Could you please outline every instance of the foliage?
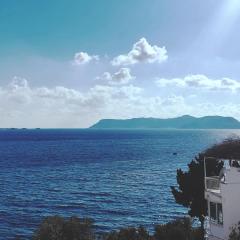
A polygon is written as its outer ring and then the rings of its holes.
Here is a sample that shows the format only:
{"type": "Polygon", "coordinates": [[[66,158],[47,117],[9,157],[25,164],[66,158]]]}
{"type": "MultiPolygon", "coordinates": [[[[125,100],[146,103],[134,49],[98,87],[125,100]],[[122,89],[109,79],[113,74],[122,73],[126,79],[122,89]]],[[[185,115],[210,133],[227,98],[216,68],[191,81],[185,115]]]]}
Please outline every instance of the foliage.
{"type": "Polygon", "coordinates": [[[234,160],[240,159],[240,138],[229,138],[231,139],[226,139],[226,140],[219,144],[217,144],[210,148],[205,151],[205,156],[216,157],[214,158],[231,159],[229,160],[236,159],[234,160]]]}
{"type": "Polygon", "coordinates": [[[131,227],[127,228],[123,228],[119,230],[121,231],[114,231],[104,236],[104,240],[150,240],[151,238],[151,237],[147,231],[144,227],[141,226],[138,228],[131,227]]]}
{"type": "Polygon", "coordinates": [[[232,229],[232,230],[229,236],[229,240],[240,240],[240,223],[239,221],[238,225],[233,228],[232,229]]]}
{"type": "MultiPolygon", "coordinates": [[[[177,203],[181,204],[185,207],[189,207],[189,216],[194,217],[200,218],[199,219],[202,224],[207,213],[207,205],[204,196],[204,154],[200,154],[188,164],[188,171],[184,172],[181,168],[177,170],[177,178],[178,188],[172,186],[172,192],[177,203]]],[[[221,169],[223,164],[217,160],[213,159],[209,159],[206,163],[207,175],[218,175],[221,169]]]]}
{"type": "Polygon", "coordinates": [[[155,231],[153,235],[150,235],[148,231],[143,227],[141,226],[137,228],[133,227],[123,228],[118,231],[114,231],[106,234],[100,234],[96,236],[93,232],[93,228],[92,221],[88,219],[82,219],[75,217],[69,219],[65,219],[61,217],[57,216],[47,217],[40,225],[38,229],[35,233],[32,239],[35,240],[96,240],[94,239],[103,240],[200,240],[199,229],[197,228],[193,228],[191,222],[189,218],[184,218],[173,221],[166,224],[158,225],[155,227],[155,231]]]}
{"type": "Polygon", "coordinates": [[[94,238],[92,222],[90,219],[82,219],[75,217],[71,217],[71,218],[67,220],[61,217],[57,216],[52,216],[54,217],[48,217],[44,219],[39,228],[35,233],[33,237],[33,240],[93,240],[94,238]]]}
{"type": "Polygon", "coordinates": [[[192,238],[192,240],[201,240],[202,238],[202,229],[200,228],[192,228],[191,234],[192,238]]]}
{"type": "Polygon", "coordinates": [[[154,238],[156,240],[200,240],[201,238],[199,232],[200,232],[198,228],[193,228],[191,222],[189,218],[183,218],[168,223],[163,225],[159,225],[155,227],[155,231],[154,238]]]}

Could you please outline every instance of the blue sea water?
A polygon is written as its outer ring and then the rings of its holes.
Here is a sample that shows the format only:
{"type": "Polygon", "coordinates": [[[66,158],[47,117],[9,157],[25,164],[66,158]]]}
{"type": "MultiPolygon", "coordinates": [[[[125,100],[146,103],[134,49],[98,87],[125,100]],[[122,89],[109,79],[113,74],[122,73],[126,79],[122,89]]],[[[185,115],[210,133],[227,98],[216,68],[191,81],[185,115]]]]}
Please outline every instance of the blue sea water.
{"type": "Polygon", "coordinates": [[[211,145],[229,137],[240,134],[238,130],[103,130],[95,130],[91,129],[81,130],[36,130],[23,130],[0,130],[0,239],[13,239],[17,234],[27,240],[39,224],[43,217],[53,215],[90,217],[94,219],[97,231],[107,231],[126,226],[134,226],[143,225],[150,229],[156,224],[166,222],[186,214],[187,210],[175,203],[169,187],[176,184],[176,168],[186,169],[187,163],[199,152],[211,145]]]}

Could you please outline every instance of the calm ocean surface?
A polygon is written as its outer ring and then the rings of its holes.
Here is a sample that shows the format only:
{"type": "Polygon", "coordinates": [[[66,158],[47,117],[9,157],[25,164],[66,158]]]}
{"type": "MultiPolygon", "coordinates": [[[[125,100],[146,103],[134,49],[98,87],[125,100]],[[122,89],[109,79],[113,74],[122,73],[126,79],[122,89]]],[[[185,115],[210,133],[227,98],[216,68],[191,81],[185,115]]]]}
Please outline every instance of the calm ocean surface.
{"type": "Polygon", "coordinates": [[[0,130],[0,240],[13,239],[16,235],[23,236],[27,240],[43,217],[56,214],[67,216],[75,215],[94,218],[97,231],[106,231],[126,226],[144,225],[150,229],[157,223],[163,223],[185,214],[187,210],[175,204],[169,187],[176,184],[176,168],[186,168],[187,163],[199,152],[207,147],[228,137],[240,134],[239,130],[125,130],[121,131],[113,130],[0,130]],[[173,155],[174,151],[178,155],[173,155]]]}

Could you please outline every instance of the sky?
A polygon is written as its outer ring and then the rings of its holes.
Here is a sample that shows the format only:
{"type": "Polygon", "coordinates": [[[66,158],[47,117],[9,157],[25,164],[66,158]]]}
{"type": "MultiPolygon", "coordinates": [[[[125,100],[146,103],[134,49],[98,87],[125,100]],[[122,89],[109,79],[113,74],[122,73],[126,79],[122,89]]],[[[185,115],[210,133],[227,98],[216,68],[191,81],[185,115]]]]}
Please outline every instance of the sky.
{"type": "Polygon", "coordinates": [[[187,0],[183,1],[175,0],[66,0],[1,0],[0,8],[0,127],[85,128],[104,118],[114,118],[123,119],[141,117],[169,118],[184,115],[192,115],[198,117],[209,115],[231,116],[240,119],[240,0],[205,0],[199,1],[187,0]]]}

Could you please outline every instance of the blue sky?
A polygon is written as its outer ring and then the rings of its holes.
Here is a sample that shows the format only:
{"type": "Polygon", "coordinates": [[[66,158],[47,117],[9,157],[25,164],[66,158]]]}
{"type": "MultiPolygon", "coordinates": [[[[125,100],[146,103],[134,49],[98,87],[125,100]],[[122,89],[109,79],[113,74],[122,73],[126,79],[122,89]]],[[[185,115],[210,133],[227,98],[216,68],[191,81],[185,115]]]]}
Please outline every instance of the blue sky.
{"type": "Polygon", "coordinates": [[[12,49],[17,50],[28,50],[41,55],[57,58],[66,58],[79,48],[88,49],[99,52],[100,54],[109,53],[107,54],[116,53],[120,50],[125,50],[132,42],[141,37],[147,35],[149,39],[161,40],[163,43],[168,42],[174,48],[176,44],[173,38],[178,38],[178,41],[183,42],[186,38],[193,38],[201,24],[201,18],[207,16],[203,13],[214,4],[208,4],[204,7],[191,1],[185,1],[185,7],[180,4],[176,7],[176,1],[171,0],[166,1],[152,0],[150,4],[147,0],[116,1],[106,0],[101,1],[85,0],[73,0],[69,1],[63,0],[57,0],[49,1],[45,0],[39,1],[23,0],[20,2],[17,0],[1,1],[1,20],[0,25],[1,29],[4,33],[1,42],[1,50],[5,50],[6,54],[11,53],[12,49]],[[179,28],[188,28],[196,31],[194,32],[185,30],[185,37],[179,28]],[[198,16],[194,15],[192,9],[197,7],[200,11],[198,16]]]}
{"type": "Polygon", "coordinates": [[[87,0],[44,0],[40,1],[28,0],[2,0],[0,6],[0,113],[4,116],[0,122],[0,127],[86,127],[103,118],[160,117],[165,118],[188,114],[196,116],[211,115],[225,115],[240,118],[240,102],[239,98],[240,84],[240,46],[240,4],[238,0],[209,0],[197,1],[187,0],[183,1],[173,0],[124,0],[120,1],[104,0],[99,1],[87,0]]]}

